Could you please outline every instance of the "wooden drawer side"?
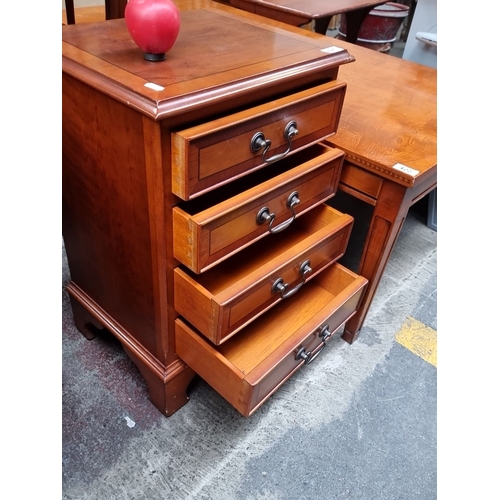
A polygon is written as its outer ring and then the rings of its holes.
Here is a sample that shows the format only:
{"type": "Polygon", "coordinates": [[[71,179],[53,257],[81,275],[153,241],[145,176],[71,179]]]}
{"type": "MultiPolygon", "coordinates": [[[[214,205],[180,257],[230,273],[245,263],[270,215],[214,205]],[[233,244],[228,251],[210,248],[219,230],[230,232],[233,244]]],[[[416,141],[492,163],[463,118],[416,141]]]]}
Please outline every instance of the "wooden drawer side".
{"type": "Polygon", "coordinates": [[[223,311],[211,292],[201,285],[186,272],[179,267],[174,269],[174,307],[178,313],[182,315],[192,323],[198,329],[211,334],[209,337],[214,343],[220,334],[222,320],[221,316],[223,311]]]}
{"type": "Polygon", "coordinates": [[[247,400],[249,396],[245,392],[249,384],[244,384],[244,374],[239,371],[230,363],[212,346],[201,338],[196,332],[180,319],[175,319],[175,346],[177,355],[190,366],[206,381],[210,380],[214,381],[214,374],[216,382],[210,384],[220,395],[236,408],[241,407],[241,402],[247,400]]]}
{"type": "Polygon", "coordinates": [[[200,248],[200,231],[198,226],[194,224],[189,215],[177,207],[174,207],[172,211],[173,225],[174,249],[173,247],[174,258],[183,263],[191,269],[198,269],[198,256],[203,254],[200,248]]]}

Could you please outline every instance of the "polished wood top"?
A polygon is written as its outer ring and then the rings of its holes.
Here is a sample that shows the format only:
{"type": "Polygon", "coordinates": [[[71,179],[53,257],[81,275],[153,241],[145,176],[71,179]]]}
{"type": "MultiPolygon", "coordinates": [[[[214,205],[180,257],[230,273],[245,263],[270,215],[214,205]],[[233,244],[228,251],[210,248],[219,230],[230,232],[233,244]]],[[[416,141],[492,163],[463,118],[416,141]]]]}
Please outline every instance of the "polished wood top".
{"type": "MultiPolygon", "coordinates": [[[[384,2],[380,0],[237,0],[239,4],[243,3],[250,4],[260,7],[264,7],[273,10],[277,10],[291,14],[299,15],[310,20],[334,15],[383,4],[384,2]]],[[[233,4],[233,0],[229,1],[233,4]]]]}
{"type": "Polygon", "coordinates": [[[354,60],[344,48],[333,47],[332,38],[312,37],[305,29],[292,32],[282,25],[274,25],[261,18],[219,3],[177,2],[181,7],[181,26],[178,39],[163,62],[151,62],[144,60],[143,55],[128,33],[124,19],[110,20],[104,22],[63,26],[62,67],[64,72],[133,107],[155,119],[176,115],[241,97],[253,95],[264,88],[275,87],[299,80],[326,78],[329,73],[333,79],[339,65],[354,60]]]}
{"type": "Polygon", "coordinates": [[[401,184],[412,186],[430,175],[436,175],[437,167],[437,73],[435,69],[338,40],[334,40],[337,45],[345,48],[356,57],[356,62],[342,68],[341,79],[347,83],[347,91],[338,131],[329,141],[346,152],[346,159],[355,164],[373,171],[384,177],[392,179],[401,184]],[[414,176],[392,168],[397,164],[402,164],[418,172],[414,176]]]}

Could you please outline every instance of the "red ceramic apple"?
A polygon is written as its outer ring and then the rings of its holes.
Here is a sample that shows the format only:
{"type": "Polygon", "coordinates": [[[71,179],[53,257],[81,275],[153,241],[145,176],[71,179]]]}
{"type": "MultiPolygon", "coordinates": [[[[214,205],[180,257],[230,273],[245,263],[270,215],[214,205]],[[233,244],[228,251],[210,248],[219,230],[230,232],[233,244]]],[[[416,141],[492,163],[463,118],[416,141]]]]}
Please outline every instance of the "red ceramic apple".
{"type": "Polygon", "coordinates": [[[151,61],[160,61],[165,59],[165,55],[173,46],[177,38],[180,27],[180,15],[178,7],[170,0],[129,0],[125,9],[125,20],[127,28],[133,40],[144,52],[144,59],[151,61]]]}

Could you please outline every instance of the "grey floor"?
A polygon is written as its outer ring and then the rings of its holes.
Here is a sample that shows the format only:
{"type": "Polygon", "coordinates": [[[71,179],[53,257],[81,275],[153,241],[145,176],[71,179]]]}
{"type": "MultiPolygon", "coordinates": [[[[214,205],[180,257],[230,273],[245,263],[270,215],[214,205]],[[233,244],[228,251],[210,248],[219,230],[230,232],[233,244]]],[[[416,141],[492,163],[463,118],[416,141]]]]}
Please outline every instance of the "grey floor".
{"type": "MultiPolygon", "coordinates": [[[[113,337],[102,335],[89,342],[75,329],[65,286],[70,278],[63,246],[62,289],[63,312],[62,323],[63,388],[62,437],[62,495],[66,500],[148,500],[175,499],[247,500],[358,499],[362,500],[421,499],[429,500],[437,498],[436,421],[436,368],[398,343],[394,336],[411,317],[436,330],[437,272],[437,233],[426,226],[425,205],[410,211],[358,341],[350,345],[338,338],[329,343],[327,352],[310,365],[302,369],[250,418],[245,419],[201,379],[196,379],[190,390],[190,401],[170,418],[165,417],[148,401],[146,384],[113,337]]],[[[349,254],[356,256],[357,240],[362,237],[365,223],[362,216],[357,216],[349,254]]],[[[337,205],[352,204],[352,198],[339,196],[337,205]]],[[[348,209],[355,214],[359,207],[355,203],[348,209]]]]}

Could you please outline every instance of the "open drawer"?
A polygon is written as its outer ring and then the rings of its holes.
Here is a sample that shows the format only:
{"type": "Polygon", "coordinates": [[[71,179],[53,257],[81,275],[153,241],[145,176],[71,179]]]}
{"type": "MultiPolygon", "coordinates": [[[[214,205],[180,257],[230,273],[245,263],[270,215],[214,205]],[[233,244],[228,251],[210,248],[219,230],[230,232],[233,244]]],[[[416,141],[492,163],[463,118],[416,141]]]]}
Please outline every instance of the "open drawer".
{"type": "Polygon", "coordinates": [[[232,183],[199,199],[181,203],[173,209],[174,258],[196,273],[204,272],[211,267],[267,235],[280,232],[295,224],[294,219],[333,196],[337,188],[344,156],[343,151],[318,144],[278,163],[269,170],[260,171],[232,183]]]}
{"type": "Polygon", "coordinates": [[[325,346],[328,338],[354,314],[362,297],[367,280],[336,263],[305,285],[300,294],[287,301],[283,301],[220,346],[215,346],[205,339],[180,317],[175,320],[175,331],[176,353],[185,362],[244,416],[249,416],[286,380],[303,365],[312,361],[325,346]]]}
{"type": "Polygon", "coordinates": [[[282,300],[288,300],[295,294],[300,295],[302,286],[342,256],[347,246],[354,219],[349,215],[343,214],[325,204],[321,204],[301,217],[286,231],[260,241],[204,273],[196,274],[180,267],[174,269],[174,306],[177,311],[211,341],[217,345],[225,341],[257,317],[282,300]]]}
{"type": "Polygon", "coordinates": [[[332,81],[249,109],[186,129],[172,133],[172,192],[184,200],[190,199],[283,158],[290,155],[335,133],[337,129],[346,89],[346,84],[342,82],[332,81]]]}

